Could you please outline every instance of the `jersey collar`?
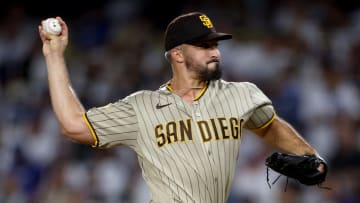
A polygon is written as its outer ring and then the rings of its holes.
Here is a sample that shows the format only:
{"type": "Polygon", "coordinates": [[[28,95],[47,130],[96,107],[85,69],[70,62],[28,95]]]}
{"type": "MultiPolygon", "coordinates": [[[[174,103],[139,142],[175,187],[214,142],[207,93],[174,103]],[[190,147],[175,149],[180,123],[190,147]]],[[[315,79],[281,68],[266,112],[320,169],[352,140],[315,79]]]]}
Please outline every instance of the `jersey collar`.
{"type": "MultiPolygon", "coordinates": [[[[193,101],[197,101],[198,100],[203,96],[207,89],[209,85],[209,80],[204,87],[203,87],[199,93],[193,100],[193,101]]],[[[174,91],[171,85],[171,80],[169,80],[169,81],[160,87],[160,90],[166,89],[168,91],[172,93],[174,92],[174,91]]]]}

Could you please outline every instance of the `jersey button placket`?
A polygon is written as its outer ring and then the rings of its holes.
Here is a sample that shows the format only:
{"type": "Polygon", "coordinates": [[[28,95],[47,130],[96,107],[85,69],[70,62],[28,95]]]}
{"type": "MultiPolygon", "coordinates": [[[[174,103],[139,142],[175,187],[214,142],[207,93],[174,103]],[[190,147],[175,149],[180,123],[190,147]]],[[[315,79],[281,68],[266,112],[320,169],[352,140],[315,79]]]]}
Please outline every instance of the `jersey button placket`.
{"type": "Polygon", "coordinates": [[[214,159],[213,153],[211,149],[209,148],[207,151],[207,152],[209,159],[212,163],[213,164],[215,164],[214,159]]]}
{"type": "Polygon", "coordinates": [[[199,103],[198,101],[194,101],[193,104],[193,114],[196,120],[200,119],[201,117],[201,112],[199,110],[199,103]]]}

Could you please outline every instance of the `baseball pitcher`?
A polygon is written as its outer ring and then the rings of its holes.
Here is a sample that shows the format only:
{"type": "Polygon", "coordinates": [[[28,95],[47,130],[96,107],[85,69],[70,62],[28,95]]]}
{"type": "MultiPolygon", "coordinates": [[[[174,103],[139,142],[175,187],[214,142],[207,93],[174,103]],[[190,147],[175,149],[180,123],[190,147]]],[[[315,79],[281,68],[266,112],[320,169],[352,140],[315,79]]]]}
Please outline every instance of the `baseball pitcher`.
{"type": "MultiPolygon", "coordinates": [[[[156,91],[142,90],[102,107],[95,107],[85,110],[72,88],[69,80],[64,53],[68,43],[68,27],[62,19],[57,16],[63,31],[58,35],[52,35],[39,26],[39,33],[43,43],[43,52],[46,61],[52,105],[64,134],[73,140],[99,148],[106,148],[126,145],[136,152],[143,176],[151,193],[151,202],[162,203],[179,202],[214,203],[225,203],[230,194],[244,128],[249,129],[267,143],[285,152],[297,155],[309,154],[318,155],[317,151],[312,147],[286,122],[277,116],[270,100],[255,84],[248,82],[229,82],[221,79],[221,55],[218,48],[218,41],[232,39],[231,34],[217,32],[209,17],[205,13],[191,12],[177,17],[169,23],[165,32],[164,43],[165,56],[172,69],[172,77],[156,91]]],[[[321,164],[317,168],[321,174],[325,164],[321,164]]]]}

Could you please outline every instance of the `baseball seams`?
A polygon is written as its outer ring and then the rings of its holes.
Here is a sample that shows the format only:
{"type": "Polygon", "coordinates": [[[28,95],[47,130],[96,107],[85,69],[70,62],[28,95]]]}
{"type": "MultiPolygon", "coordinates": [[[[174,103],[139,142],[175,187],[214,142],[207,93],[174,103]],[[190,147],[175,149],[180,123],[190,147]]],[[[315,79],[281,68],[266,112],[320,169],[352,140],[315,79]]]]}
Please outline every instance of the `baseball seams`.
{"type": "Polygon", "coordinates": [[[102,108],[94,108],[89,110],[84,118],[90,123],[98,142],[98,147],[109,147],[122,144],[130,147],[136,151],[140,165],[142,169],[144,178],[151,192],[153,202],[180,202],[213,203],[226,202],[229,194],[235,172],[242,134],[242,128],[259,128],[269,124],[273,120],[275,113],[270,101],[254,84],[245,82],[241,83],[234,83],[221,80],[211,82],[200,98],[191,104],[186,103],[178,96],[172,93],[164,86],[157,91],[141,91],[115,103],[102,108]]]}

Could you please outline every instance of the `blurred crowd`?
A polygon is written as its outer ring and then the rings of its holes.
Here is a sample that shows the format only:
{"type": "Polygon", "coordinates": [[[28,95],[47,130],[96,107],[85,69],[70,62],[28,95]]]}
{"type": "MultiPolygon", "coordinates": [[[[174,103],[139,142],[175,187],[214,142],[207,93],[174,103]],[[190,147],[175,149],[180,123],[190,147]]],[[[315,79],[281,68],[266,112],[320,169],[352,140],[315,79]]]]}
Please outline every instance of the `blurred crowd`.
{"type": "Polygon", "coordinates": [[[167,24],[171,19],[181,13],[195,10],[205,12],[212,20],[218,31],[233,33],[233,40],[220,42],[224,79],[235,81],[251,81],[258,85],[272,100],[278,115],[290,122],[320,153],[330,166],[328,180],[322,185],[330,190],[314,186],[306,187],[282,176],[276,183],[277,173],[269,171],[269,188],[264,160],[274,149],[261,143],[255,135],[245,132],[241,146],[236,176],[228,203],[356,203],[360,201],[360,4],[355,1],[317,0],[257,0],[205,1],[201,3],[192,1],[172,2],[137,0],[109,1],[90,6],[74,7],[64,5],[56,10],[33,9],[29,3],[20,2],[10,3],[2,9],[0,23],[0,203],[99,203],[143,203],[149,201],[150,196],[142,177],[135,153],[126,147],[110,149],[96,149],[75,143],[62,136],[50,103],[45,62],[41,51],[42,45],[38,33],[38,26],[42,19],[59,15],[68,23],[70,35],[69,44],[65,54],[73,87],[86,108],[105,105],[140,89],[156,89],[171,77],[171,70],[164,57],[163,34],[167,24]]]}

